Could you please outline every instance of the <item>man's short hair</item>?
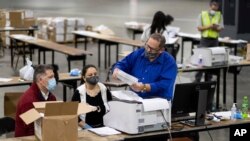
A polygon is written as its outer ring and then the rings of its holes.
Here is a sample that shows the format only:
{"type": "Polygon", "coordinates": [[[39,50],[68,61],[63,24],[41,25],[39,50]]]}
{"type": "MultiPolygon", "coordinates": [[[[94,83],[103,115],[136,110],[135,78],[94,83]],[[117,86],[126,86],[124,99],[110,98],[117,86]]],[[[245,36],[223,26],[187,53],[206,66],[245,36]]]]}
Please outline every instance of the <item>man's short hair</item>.
{"type": "Polygon", "coordinates": [[[33,82],[37,82],[38,78],[42,76],[43,74],[44,76],[47,70],[52,70],[53,72],[53,66],[51,65],[39,65],[35,67],[35,69],[33,77],[33,82]]]}
{"type": "Polygon", "coordinates": [[[150,38],[151,38],[158,41],[159,43],[160,41],[160,43],[159,47],[162,48],[166,45],[165,44],[166,40],[164,36],[159,33],[155,33],[151,35],[150,38]]]}
{"type": "Polygon", "coordinates": [[[211,0],[210,3],[210,5],[214,3],[218,4],[219,6],[219,1],[217,0],[211,0]]]}

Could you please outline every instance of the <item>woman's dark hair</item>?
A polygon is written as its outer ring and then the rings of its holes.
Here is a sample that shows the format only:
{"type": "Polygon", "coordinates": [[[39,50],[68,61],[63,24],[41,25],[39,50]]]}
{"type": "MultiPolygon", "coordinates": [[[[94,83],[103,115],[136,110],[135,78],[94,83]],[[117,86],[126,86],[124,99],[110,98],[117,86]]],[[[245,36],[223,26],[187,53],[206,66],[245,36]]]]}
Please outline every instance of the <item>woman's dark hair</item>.
{"type": "Polygon", "coordinates": [[[82,70],[81,77],[81,84],[84,84],[85,83],[84,79],[83,79],[88,69],[92,67],[96,69],[97,70],[96,66],[91,64],[84,66],[82,70]]]}
{"type": "Polygon", "coordinates": [[[174,20],[174,18],[170,15],[169,14],[165,16],[165,26],[167,26],[171,24],[174,20]]]}
{"type": "Polygon", "coordinates": [[[152,34],[156,32],[159,33],[162,31],[164,31],[166,29],[165,26],[165,22],[166,18],[164,13],[161,11],[157,11],[159,12],[156,12],[153,18],[153,21],[152,21],[150,34],[152,34]]]}

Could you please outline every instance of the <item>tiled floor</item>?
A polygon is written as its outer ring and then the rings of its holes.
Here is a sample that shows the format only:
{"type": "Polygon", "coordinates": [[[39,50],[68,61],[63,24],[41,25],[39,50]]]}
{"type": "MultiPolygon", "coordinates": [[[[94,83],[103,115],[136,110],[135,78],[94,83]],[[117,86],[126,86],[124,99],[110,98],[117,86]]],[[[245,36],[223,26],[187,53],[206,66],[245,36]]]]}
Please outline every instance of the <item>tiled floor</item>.
{"type": "MultiPolygon", "coordinates": [[[[196,26],[196,18],[200,11],[207,8],[208,4],[208,0],[202,0],[198,1],[194,0],[153,0],[155,1],[147,0],[105,0],[106,1],[98,0],[76,0],[68,1],[56,0],[51,4],[52,1],[46,0],[41,1],[25,0],[20,1],[16,0],[10,1],[0,1],[0,8],[25,8],[35,10],[35,16],[56,16],[83,17],[86,19],[86,23],[95,26],[103,24],[107,26],[115,32],[117,36],[128,38],[131,38],[131,34],[124,28],[124,22],[133,20],[150,23],[153,15],[156,10],[161,10],[174,16],[175,18],[173,25],[181,27],[181,31],[186,32],[197,33],[195,26],[196,26]]],[[[247,87],[249,86],[250,78],[248,77],[250,68],[244,67],[238,77],[238,101],[239,105],[243,96],[249,94],[247,87]]],[[[8,77],[16,74],[10,66],[10,50],[6,48],[4,57],[0,58],[0,77],[8,77]]],[[[231,107],[233,99],[233,78],[232,74],[228,73],[227,86],[227,103],[226,107],[229,109],[231,107]]],[[[222,130],[210,131],[213,140],[228,141],[229,129],[224,129],[222,130]]],[[[67,72],[66,56],[62,54],[56,53],[55,61],[59,66],[59,72],[67,72]]],[[[0,107],[3,107],[3,96],[5,92],[16,91],[24,91],[29,87],[25,86],[18,87],[0,88],[0,107]]],[[[191,82],[194,78],[194,74],[180,73],[178,80],[180,82],[191,82]]],[[[87,64],[93,64],[97,65],[97,55],[95,54],[92,56],[87,56],[87,64]]],[[[105,81],[107,69],[102,66],[99,68],[100,72],[101,80],[105,81]]],[[[62,99],[62,87],[60,84],[54,92],[58,99],[62,99]]],[[[200,137],[202,141],[207,141],[211,140],[207,132],[202,132],[200,137]]],[[[185,44],[185,48],[184,55],[186,59],[190,54],[190,44],[185,44]]],[[[97,52],[97,43],[91,43],[88,49],[90,51],[97,52]]],[[[74,62],[71,68],[81,68],[82,62],[74,62]]],[[[123,47],[119,50],[131,50],[132,48],[127,46],[121,45],[123,47]]],[[[37,64],[37,52],[35,52],[33,64],[37,64]]],[[[68,90],[68,99],[72,97],[72,92],[68,90]]],[[[0,117],[3,117],[3,108],[0,108],[0,117]]],[[[52,60],[50,55],[48,52],[47,60],[52,60]]],[[[177,61],[180,61],[180,54],[178,54],[177,61]]],[[[19,63],[18,68],[22,68],[22,63],[19,63]]],[[[114,55],[111,55],[113,62],[114,64],[114,55]]],[[[112,54],[114,54],[115,50],[112,50],[112,54]]],[[[222,103],[222,95],[220,99],[222,103]]],[[[80,48],[83,48],[82,43],[80,48]]],[[[71,43],[69,46],[73,46],[71,43]]],[[[21,58],[20,62],[22,62],[21,58]]]]}

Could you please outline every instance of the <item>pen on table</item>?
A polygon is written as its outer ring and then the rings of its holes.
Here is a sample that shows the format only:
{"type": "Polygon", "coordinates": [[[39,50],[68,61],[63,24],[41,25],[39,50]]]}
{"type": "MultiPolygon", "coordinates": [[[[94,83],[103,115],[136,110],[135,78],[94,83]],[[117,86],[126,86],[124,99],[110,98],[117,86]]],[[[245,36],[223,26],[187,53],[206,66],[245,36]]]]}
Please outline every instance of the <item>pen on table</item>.
{"type": "Polygon", "coordinates": [[[220,118],[222,117],[215,114],[212,115],[218,119],[222,119],[220,118]]]}

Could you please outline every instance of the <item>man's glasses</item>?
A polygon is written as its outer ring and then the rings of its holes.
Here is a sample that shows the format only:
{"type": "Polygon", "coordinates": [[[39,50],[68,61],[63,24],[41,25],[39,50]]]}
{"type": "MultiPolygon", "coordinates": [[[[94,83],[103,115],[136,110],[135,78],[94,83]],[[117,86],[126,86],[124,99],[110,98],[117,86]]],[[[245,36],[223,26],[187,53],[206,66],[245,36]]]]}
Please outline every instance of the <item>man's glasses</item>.
{"type": "Polygon", "coordinates": [[[156,49],[151,47],[147,44],[145,44],[145,46],[147,50],[150,49],[150,51],[157,52],[161,49],[156,49]]]}

